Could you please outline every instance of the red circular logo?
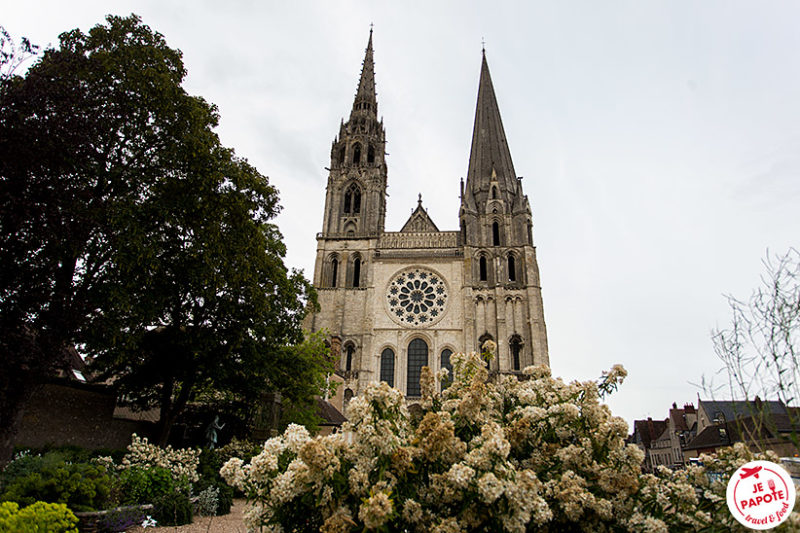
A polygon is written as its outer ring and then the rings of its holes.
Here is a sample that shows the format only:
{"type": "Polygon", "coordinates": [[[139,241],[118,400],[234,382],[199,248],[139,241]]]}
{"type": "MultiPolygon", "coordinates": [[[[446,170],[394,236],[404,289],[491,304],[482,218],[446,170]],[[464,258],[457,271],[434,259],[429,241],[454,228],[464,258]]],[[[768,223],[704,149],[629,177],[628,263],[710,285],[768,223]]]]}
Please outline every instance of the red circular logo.
{"type": "Polygon", "coordinates": [[[767,461],[754,461],[744,465],[737,470],[729,481],[727,488],[727,504],[732,514],[741,524],[752,529],[764,530],[776,527],[787,519],[793,508],[795,501],[795,486],[790,476],[780,465],[767,461]]]}

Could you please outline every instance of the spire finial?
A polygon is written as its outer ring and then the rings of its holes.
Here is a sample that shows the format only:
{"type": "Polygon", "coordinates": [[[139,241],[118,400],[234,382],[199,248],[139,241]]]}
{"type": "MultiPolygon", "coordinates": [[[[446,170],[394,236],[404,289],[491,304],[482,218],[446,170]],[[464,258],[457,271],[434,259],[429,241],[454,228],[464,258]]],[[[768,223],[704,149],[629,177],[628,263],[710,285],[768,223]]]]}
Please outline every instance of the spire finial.
{"type": "Polygon", "coordinates": [[[420,192],[418,195],[418,206],[421,207],[422,205],[422,196],[420,192]]]}
{"type": "Polygon", "coordinates": [[[481,43],[482,41],[482,53],[485,57],[485,40],[482,36],[481,43]]]}
{"type": "Polygon", "coordinates": [[[373,115],[377,115],[377,103],[375,87],[373,51],[373,37],[372,24],[370,24],[370,30],[369,37],[362,65],[361,75],[351,113],[351,117],[358,111],[367,113],[373,115]]]}

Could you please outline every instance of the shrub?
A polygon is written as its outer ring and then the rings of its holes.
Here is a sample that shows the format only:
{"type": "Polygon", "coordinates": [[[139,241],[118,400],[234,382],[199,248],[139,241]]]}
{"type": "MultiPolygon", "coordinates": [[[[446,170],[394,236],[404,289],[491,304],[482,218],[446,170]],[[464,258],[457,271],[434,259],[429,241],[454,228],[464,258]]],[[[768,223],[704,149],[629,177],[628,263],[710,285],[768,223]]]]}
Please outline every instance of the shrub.
{"type": "Polygon", "coordinates": [[[260,452],[260,446],[254,442],[249,440],[241,440],[234,437],[228,444],[218,449],[216,453],[220,459],[220,463],[223,464],[233,457],[242,459],[244,461],[248,461],[260,452]]]}
{"type": "Polygon", "coordinates": [[[127,447],[128,451],[121,461],[121,469],[127,469],[133,467],[160,467],[168,470],[176,482],[196,483],[199,479],[197,471],[199,462],[200,451],[192,449],[174,449],[170,446],[162,448],[149,443],[147,439],[133,434],[131,444],[127,447]]]}
{"type": "Polygon", "coordinates": [[[160,497],[154,502],[154,510],[153,517],[159,525],[182,525],[191,523],[193,518],[193,506],[188,496],[181,492],[174,492],[160,497]]]}
{"type": "Polygon", "coordinates": [[[171,474],[167,469],[160,467],[143,468],[138,466],[122,470],[119,474],[119,485],[120,503],[125,504],[139,504],[152,503],[163,495],[170,494],[176,490],[176,485],[171,474]]]}
{"type": "Polygon", "coordinates": [[[45,457],[26,466],[22,473],[29,472],[18,476],[9,481],[1,497],[3,500],[16,502],[22,505],[30,505],[37,501],[66,504],[75,511],[87,511],[101,508],[107,503],[110,492],[110,479],[103,468],[88,464],[70,464],[62,461],[56,462],[45,457]]]}
{"type": "MultiPolygon", "coordinates": [[[[620,366],[605,374],[600,382],[566,382],[552,378],[548,367],[526,367],[524,381],[508,375],[489,381],[484,359],[478,354],[451,356],[455,380],[443,393],[437,393],[436,378],[426,366],[421,377],[423,396],[416,416],[411,418],[403,394],[384,383],[373,383],[349,402],[345,433],[312,439],[304,427],[290,426],[282,436],[268,440],[248,465],[234,457],[221,468],[224,479],[245,492],[253,508],[244,515],[248,530],[286,531],[313,530],[344,532],[370,530],[393,531],[692,531],[713,529],[725,506],[724,488],[710,483],[705,471],[696,467],[675,474],[662,471],[655,476],[641,474],[643,454],[635,445],[625,445],[628,425],[599,400],[617,387],[626,373],[620,366]]],[[[737,460],[714,466],[713,471],[722,471],[737,460]]]]}
{"type": "Polygon", "coordinates": [[[233,504],[234,494],[234,489],[222,481],[217,487],[219,491],[218,496],[218,504],[216,512],[217,516],[227,515],[231,512],[231,508],[233,504]]]}
{"type": "Polygon", "coordinates": [[[0,531],[7,533],[25,533],[36,532],[59,533],[78,533],[77,525],[78,520],[69,508],[63,504],[46,503],[39,501],[20,510],[16,502],[3,502],[0,506],[0,531]]]}
{"type": "Polygon", "coordinates": [[[197,514],[201,516],[215,516],[217,513],[219,497],[219,488],[213,484],[198,494],[197,509],[197,514]]]}

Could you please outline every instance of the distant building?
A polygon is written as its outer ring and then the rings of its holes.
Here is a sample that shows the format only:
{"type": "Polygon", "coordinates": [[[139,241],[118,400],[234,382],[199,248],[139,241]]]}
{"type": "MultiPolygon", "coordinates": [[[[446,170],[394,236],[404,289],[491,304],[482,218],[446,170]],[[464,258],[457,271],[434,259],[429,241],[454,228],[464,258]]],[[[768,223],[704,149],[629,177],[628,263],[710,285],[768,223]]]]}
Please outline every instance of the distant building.
{"type": "Polygon", "coordinates": [[[709,401],[699,400],[697,435],[683,447],[683,456],[685,462],[702,454],[710,454],[739,442],[745,443],[752,451],[763,451],[770,450],[781,456],[797,456],[798,448],[791,442],[790,435],[800,435],[800,412],[795,408],[788,407],[780,401],[762,401],[757,397],[752,401],[709,401]]]}
{"type": "Polygon", "coordinates": [[[652,472],[655,466],[658,466],[664,458],[662,448],[657,448],[655,457],[653,454],[653,444],[664,432],[668,426],[668,420],[653,420],[649,417],[645,420],[634,420],[633,434],[628,437],[628,442],[637,445],[645,454],[643,469],[648,472],[652,472]]]}

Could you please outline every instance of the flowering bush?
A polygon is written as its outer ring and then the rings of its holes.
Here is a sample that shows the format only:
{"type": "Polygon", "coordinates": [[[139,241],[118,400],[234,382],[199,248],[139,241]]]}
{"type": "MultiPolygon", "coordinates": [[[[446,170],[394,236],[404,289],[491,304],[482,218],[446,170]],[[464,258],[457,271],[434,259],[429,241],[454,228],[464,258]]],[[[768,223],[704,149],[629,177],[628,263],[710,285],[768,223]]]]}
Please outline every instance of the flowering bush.
{"type": "Polygon", "coordinates": [[[200,450],[190,449],[174,449],[170,446],[162,448],[149,443],[147,439],[133,434],[131,444],[127,447],[128,451],[122,459],[120,468],[125,469],[133,467],[160,467],[169,470],[176,482],[184,482],[195,483],[199,478],[197,471],[199,462],[200,450]]]}
{"type": "MultiPolygon", "coordinates": [[[[724,509],[724,488],[713,484],[700,466],[678,473],[641,474],[643,454],[636,446],[624,444],[628,426],[599,401],[602,395],[614,391],[627,374],[620,365],[605,373],[601,382],[566,382],[552,378],[546,366],[528,367],[523,380],[503,375],[490,382],[483,358],[477,354],[452,356],[454,381],[443,393],[435,394],[437,378],[428,368],[422,368],[420,413],[410,416],[402,393],[383,383],[375,383],[349,402],[344,433],[313,439],[301,426],[290,426],[282,436],[268,440],[247,465],[239,458],[230,459],[220,471],[224,479],[246,493],[251,505],[244,519],[249,530],[284,531],[318,530],[331,533],[362,530],[455,532],[460,531],[635,531],[662,532],[711,528],[724,509]]],[[[707,459],[707,469],[726,472],[737,460],[707,459]]]]}

